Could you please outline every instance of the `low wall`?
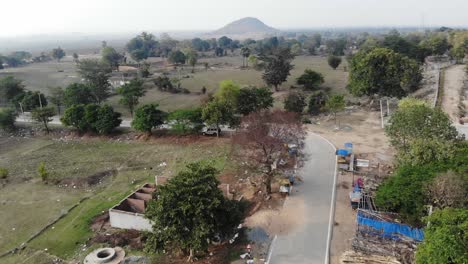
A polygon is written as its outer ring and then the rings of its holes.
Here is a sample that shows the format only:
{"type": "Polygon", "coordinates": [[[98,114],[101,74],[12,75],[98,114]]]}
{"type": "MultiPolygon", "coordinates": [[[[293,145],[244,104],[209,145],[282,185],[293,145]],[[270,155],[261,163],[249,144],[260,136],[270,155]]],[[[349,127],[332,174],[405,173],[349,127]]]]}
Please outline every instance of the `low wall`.
{"type": "Polygon", "coordinates": [[[145,218],[143,214],[127,212],[113,209],[109,209],[110,224],[112,227],[126,229],[132,229],[142,231],[152,231],[152,226],[149,220],[145,218]]]}

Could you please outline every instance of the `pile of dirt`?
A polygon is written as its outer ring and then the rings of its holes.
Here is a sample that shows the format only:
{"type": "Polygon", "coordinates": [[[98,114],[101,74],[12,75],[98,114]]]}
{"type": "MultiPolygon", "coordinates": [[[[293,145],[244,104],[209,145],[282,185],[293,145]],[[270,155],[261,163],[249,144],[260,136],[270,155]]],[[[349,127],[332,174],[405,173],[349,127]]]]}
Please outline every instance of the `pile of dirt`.
{"type": "Polygon", "coordinates": [[[143,235],[141,232],[134,230],[126,230],[113,233],[99,233],[93,237],[90,241],[92,243],[103,243],[107,244],[112,247],[129,247],[135,250],[142,250],[144,247],[144,240],[143,235]]]}

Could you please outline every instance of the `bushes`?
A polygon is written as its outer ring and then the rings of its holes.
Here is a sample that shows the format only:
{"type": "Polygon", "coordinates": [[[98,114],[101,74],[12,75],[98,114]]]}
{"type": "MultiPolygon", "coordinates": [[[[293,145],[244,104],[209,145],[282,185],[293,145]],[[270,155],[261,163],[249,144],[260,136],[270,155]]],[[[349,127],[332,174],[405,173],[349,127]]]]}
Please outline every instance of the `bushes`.
{"type": "Polygon", "coordinates": [[[121,113],[115,112],[111,106],[105,105],[102,106],[98,105],[91,104],[89,105],[74,105],[68,108],[61,119],[62,123],[67,126],[71,126],[77,129],[81,132],[86,132],[90,131],[95,132],[99,134],[108,134],[114,130],[115,128],[119,126],[122,120],[120,119],[121,113]]]}
{"type": "Polygon", "coordinates": [[[44,162],[41,162],[38,166],[38,170],[37,168],[38,175],[44,183],[48,183],[50,174],[49,173],[46,168],[44,162]]]}
{"type": "Polygon", "coordinates": [[[447,208],[447,209],[435,211],[431,216],[426,219],[430,224],[425,230],[425,240],[418,248],[416,255],[416,263],[421,264],[437,264],[442,263],[465,264],[468,257],[468,209],[459,209],[447,208]]]}
{"type": "Polygon", "coordinates": [[[289,93],[285,100],[284,101],[284,109],[287,111],[291,112],[302,113],[304,109],[307,104],[305,100],[305,96],[301,93],[296,93],[292,92],[294,93],[289,93]]]}

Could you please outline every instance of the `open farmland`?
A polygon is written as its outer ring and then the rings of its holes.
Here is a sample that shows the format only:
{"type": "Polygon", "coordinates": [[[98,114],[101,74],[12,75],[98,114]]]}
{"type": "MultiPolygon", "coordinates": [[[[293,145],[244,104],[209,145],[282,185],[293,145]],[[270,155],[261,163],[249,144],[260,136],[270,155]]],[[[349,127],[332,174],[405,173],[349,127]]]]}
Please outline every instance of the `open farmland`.
{"type": "MultiPolygon", "coordinates": [[[[191,94],[160,92],[151,81],[147,82],[148,91],[144,97],[140,99],[140,103],[150,103],[157,102],[163,110],[170,111],[182,108],[189,108],[199,106],[203,97],[200,93],[202,87],[206,87],[208,92],[215,92],[221,81],[229,79],[237,82],[242,85],[265,86],[262,77],[262,72],[252,69],[241,69],[242,61],[241,56],[225,56],[227,57],[201,58],[194,74],[191,73],[191,66],[186,66],[178,72],[171,67],[165,67],[161,58],[152,58],[148,60],[153,64],[151,70],[157,74],[164,71],[170,72],[172,77],[183,76],[181,83],[181,87],[189,90],[191,94]],[[202,65],[205,61],[211,66],[207,72],[202,65]]],[[[44,63],[33,63],[24,67],[1,70],[0,76],[12,75],[24,81],[27,89],[40,91],[46,94],[48,93],[47,87],[54,86],[64,87],[73,82],[78,82],[82,79],[78,75],[75,64],[69,56],[59,64],[53,61],[44,63]],[[58,68],[64,71],[58,73],[58,68]]],[[[296,86],[295,81],[307,68],[323,73],[325,80],[323,87],[328,88],[333,92],[347,93],[346,89],[348,73],[343,71],[346,61],[335,71],[328,65],[326,57],[314,56],[297,56],[293,62],[294,68],[291,72],[291,75],[286,82],[281,85],[282,90],[289,90],[292,86],[296,86]]],[[[116,95],[108,99],[108,103],[125,116],[129,116],[128,110],[118,103],[120,96],[116,95]]],[[[96,55],[80,55],[80,58],[96,57],[96,55]]],[[[281,105],[282,97],[276,97],[278,101],[276,105],[281,105]]]]}
{"type": "Polygon", "coordinates": [[[191,139],[191,144],[179,144],[168,139],[157,139],[145,142],[116,142],[97,139],[65,142],[41,139],[0,138],[0,166],[10,169],[9,182],[2,187],[0,193],[0,212],[9,212],[0,214],[0,253],[4,252],[18,246],[49,223],[56,219],[83,198],[87,198],[62,219],[31,242],[28,246],[29,250],[43,250],[47,248],[51,254],[67,259],[74,257],[77,248],[92,235],[88,225],[92,219],[122,199],[130,192],[145,182],[154,181],[154,175],[172,176],[189,162],[209,158],[221,170],[228,168],[232,165],[227,164],[230,144],[223,140],[217,141],[213,138],[191,139]],[[36,175],[37,165],[43,161],[52,177],[61,183],[57,185],[43,183],[36,175]],[[100,175],[97,182],[89,181],[100,175]],[[115,171],[111,174],[102,174],[107,171],[115,171]]]}

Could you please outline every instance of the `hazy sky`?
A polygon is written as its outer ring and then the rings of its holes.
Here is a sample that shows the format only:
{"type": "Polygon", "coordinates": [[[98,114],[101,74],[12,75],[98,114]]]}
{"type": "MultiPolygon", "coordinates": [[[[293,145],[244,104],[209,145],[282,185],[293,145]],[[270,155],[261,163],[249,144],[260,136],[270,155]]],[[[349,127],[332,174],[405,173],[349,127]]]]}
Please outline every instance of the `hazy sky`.
{"type": "Polygon", "coordinates": [[[421,26],[422,22],[426,25],[468,26],[468,0],[286,0],[122,0],[0,0],[0,9],[1,13],[0,36],[8,36],[32,34],[73,32],[92,33],[104,32],[108,33],[150,31],[193,30],[214,30],[233,20],[248,16],[256,17],[273,27],[282,29],[291,28],[303,28],[355,26],[421,26]]]}

